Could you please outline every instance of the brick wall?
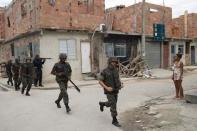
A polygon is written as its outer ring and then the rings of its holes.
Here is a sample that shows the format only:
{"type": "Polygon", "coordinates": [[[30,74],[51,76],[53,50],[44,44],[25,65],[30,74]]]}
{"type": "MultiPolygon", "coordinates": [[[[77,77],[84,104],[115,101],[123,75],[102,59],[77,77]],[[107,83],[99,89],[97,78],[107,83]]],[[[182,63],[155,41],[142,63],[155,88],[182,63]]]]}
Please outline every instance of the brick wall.
{"type": "MultiPolygon", "coordinates": [[[[135,30],[139,33],[141,33],[142,21],[141,13],[142,3],[137,3],[137,4],[121,9],[114,11],[109,11],[105,16],[107,25],[112,26],[112,30],[120,31],[123,32],[132,33],[135,31],[134,28],[135,27],[134,25],[135,21],[134,20],[136,14],[136,22],[137,30],[135,30]]],[[[172,9],[168,7],[163,8],[165,7],[159,5],[149,4],[151,3],[146,3],[145,5],[146,15],[145,13],[146,19],[146,35],[153,35],[153,24],[156,23],[161,23],[163,19],[166,26],[166,33],[167,37],[170,37],[171,35],[172,16],[172,9]]]]}
{"type": "Polygon", "coordinates": [[[184,17],[182,16],[183,17],[173,19],[172,26],[172,37],[181,38],[185,37],[184,36],[184,17]]]}
{"type": "Polygon", "coordinates": [[[40,6],[41,4],[40,19],[40,27],[43,28],[50,28],[52,27],[58,29],[67,29],[86,30],[93,30],[101,23],[102,23],[104,16],[104,0],[92,0],[88,2],[84,2],[81,0],[72,0],[69,4],[69,0],[57,0],[55,6],[50,6],[52,5],[48,4],[48,0],[42,0],[40,6]]]}
{"type": "Polygon", "coordinates": [[[163,46],[163,68],[165,68],[169,67],[169,58],[170,54],[169,49],[169,43],[165,42],[163,46]]]}
{"type": "Polygon", "coordinates": [[[189,38],[197,38],[197,13],[191,13],[193,14],[189,14],[188,17],[188,34],[189,38]]]}
{"type": "MultiPolygon", "coordinates": [[[[173,19],[172,30],[172,36],[175,37],[180,38],[184,38],[185,36],[185,30],[184,28],[185,24],[184,15],[179,16],[181,17],[175,18],[173,19]]],[[[190,38],[197,38],[197,13],[190,13],[192,14],[188,14],[187,19],[187,24],[188,22],[187,27],[188,33],[187,37],[190,38]]]]}
{"type": "Polygon", "coordinates": [[[50,5],[49,0],[13,0],[12,4],[6,9],[5,18],[6,22],[5,26],[6,32],[6,40],[8,40],[15,37],[15,36],[19,34],[24,33],[38,29],[45,28],[61,29],[82,30],[94,30],[99,24],[103,22],[105,5],[104,4],[104,0],[87,0],[87,2],[84,2],[84,0],[56,0],[56,2],[54,5],[50,5]]]}
{"type": "Polygon", "coordinates": [[[39,18],[38,12],[39,10],[39,0],[13,0],[13,1],[10,5],[6,10],[5,15],[5,28],[6,34],[5,32],[6,38],[6,40],[8,40],[15,37],[17,35],[30,31],[34,30],[38,28],[39,20],[38,22],[39,18]]]}
{"type": "Polygon", "coordinates": [[[1,8],[0,6],[0,41],[5,38],[5,27],[4,24],[5,26],[4,15],[4,8],[1,8]]]}
{"type": "Polygon", "coordinates": [[[30,36],[24,37],[20,39],[18,39],[14,41],[12,41],[8,43],[1,45],[0,46],[0,62],[4,62],[10,59],[11,59],[15,58],[12,56],[11,49],[11,44],[15,44],[14,45],[15,52],[17,52],[17,48],[23,48],[24,46],[28,46],[29,43],[35,44],[39,44],[40,42],[39,38],[41,37],[38,35],[32,35],[30,36]]]}

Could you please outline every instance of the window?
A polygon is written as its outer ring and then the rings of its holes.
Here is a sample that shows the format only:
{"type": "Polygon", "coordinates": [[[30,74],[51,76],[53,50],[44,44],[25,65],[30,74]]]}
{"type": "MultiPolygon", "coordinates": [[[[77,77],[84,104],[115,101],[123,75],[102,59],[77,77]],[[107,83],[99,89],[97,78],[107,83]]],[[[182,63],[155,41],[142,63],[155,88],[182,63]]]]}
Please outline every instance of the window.
{"type": "Polygon", "coordinates": [[[149,8],[150,13],[157,13],[159,11],[157,9],[149,8]]]}
{"type": "Polygon", "coordinates": [[[81,4],[87,5],[88,4],[88,0],[78,0],[78,5],[83,5],[81,4]]]}
{"type": "Polygon", "coordinates": [[[49,0],[49,3],[51,6],[55,6],[56,2],[56,0],[49,0]]]}
{"type": "Polygon", "coordinates": [[[68,40],[60,40],[59,43],[59,53],[66,53],[68,57],[68,59],[77,59],[76,52],[76,40],[70,39],[68,40]]]}
{"type": "Polygon", "coordinates": [[[126,44],[124,43],[120,43],[116,44],[112,43],[105,43],[105,51],[107,56],[110,57],[116,56],[117,57],[126,57],[126,44]]]}
{"type": "Polygon", "coordinates": [[[108,57],[113,57],[114,55],[114,50],[113,43],[105,43],[105,52],[108,57]]]}
{"type": "Polygon", "coordinates": [[[126,57],[126,44],[116,44],[115,46],[114,53],[116,57],[126,57]]]}
{"type": "Polygon", "coordinates": [[[178,45],[178,54],[184,54],[184,46],[182,45],[178,45]]]}
{"type": "Polygon", "coordinates": [[[26,2],[25,2],[21,4],[21,15],[22,17],[26,16],[27,12],[26,2]]]}

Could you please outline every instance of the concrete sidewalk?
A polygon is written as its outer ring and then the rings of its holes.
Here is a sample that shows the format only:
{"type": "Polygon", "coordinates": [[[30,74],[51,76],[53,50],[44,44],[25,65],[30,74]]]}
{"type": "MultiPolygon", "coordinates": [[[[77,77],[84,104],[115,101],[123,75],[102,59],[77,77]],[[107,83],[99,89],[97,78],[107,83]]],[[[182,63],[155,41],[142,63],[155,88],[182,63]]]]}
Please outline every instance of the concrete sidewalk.
{"type": "MultiPolygon", "coordinates": [[[[125,78],[121,78],[121,81],[124,83],[125,82],[134,80],[139,79],[170,79],[172,74],[172,71],[164,69],[151,69],[152,75],[152,77],[150,78],[135,77],[125,78]]],[[[82,87],[86,86],[90,87],[94,85],[97,85],[98,83],[98,81],[96,80],[73,80],[73,81],[77,86],[82,87]]],[[[32,89],[47,90],[55,89],[59,89],[59,88],[58,84],[57,84],[54,79],[54,82],[50,82],[50,83],[43,82],[44,87],[38,87],[32,86],[32,89]]],[[[11,86],[7,85],[7,78],[1,78],[0,76],[0,86],[4,88],[7,88],[7,90],[11,89],[15,89],[11,86]]],[[[197,72],[197,66],[185,66],[185,70],[189,71],[192,70],[192,72],[197,72]]],[[[69,81],[68,86],[70,87],[74,87],[69,81]]]]}

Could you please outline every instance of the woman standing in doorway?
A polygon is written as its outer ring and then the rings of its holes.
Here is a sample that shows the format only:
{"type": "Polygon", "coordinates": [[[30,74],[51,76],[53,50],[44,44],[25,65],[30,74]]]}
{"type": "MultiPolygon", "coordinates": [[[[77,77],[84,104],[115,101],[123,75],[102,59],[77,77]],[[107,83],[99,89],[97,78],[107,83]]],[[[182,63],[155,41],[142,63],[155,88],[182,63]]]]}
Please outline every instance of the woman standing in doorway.
{"type": "Polygon", "coordinates": [[[173,73],[172,79],[174,82],[175,87],[176,91],[176,95],[175,98],[178,98],[183,99],[184,97],[183,89],[182,87],[183,71],[183,64],[181,60],[182,56],[182,54],[176,54],[176,57],[174,58],[173,73]]]}

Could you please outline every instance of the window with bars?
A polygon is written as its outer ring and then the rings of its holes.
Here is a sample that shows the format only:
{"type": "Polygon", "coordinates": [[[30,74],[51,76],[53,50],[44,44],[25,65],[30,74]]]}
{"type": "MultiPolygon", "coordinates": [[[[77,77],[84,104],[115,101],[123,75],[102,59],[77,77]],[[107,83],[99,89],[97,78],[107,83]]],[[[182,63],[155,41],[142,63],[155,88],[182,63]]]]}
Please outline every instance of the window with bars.
{"type": "Polygon", "coordinates": [[[68,59],[74,60],[77,59],[76,48],[76,40],[72,39],[67,39],[69,40],[59,40],[59,53],[66,53],[68,57],[68,59]]]}
{"type": "Polygon", "coordinates": [[[105,43],[105,52],[108,57],[114,57],[112,56],[119,57],[126,57],[126,43],[114,43],[116,44],[112,43],[105,43]]]}
{"type": "Polygon", "coordinates": [[[178,54],[184,54],[184,46],[182,45],[178,45],[178,54]]]}

